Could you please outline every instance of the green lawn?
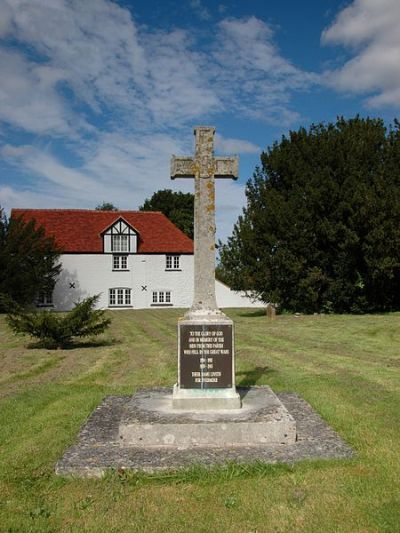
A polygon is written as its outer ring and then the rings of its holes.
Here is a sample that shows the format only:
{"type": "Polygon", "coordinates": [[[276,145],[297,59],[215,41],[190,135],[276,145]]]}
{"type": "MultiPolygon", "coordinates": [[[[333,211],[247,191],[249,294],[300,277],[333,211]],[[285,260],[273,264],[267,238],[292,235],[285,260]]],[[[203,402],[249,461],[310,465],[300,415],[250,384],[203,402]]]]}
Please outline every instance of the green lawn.
{"type": "Polygon", "coordinates": [[[0,315],[0,531],[96,531],[103,532],[157,531],[252,532],[313,531],[317,532],[400,531],[400,314],[357,316],[280,316],[272,323],[258,312],[247,310],[228,310],[236,325],[237,384],[242,385],[269,384],[275,391],[296,391],[313,406],[324,418],[357,452],[357,459],[298,463],[292,467],[281,465],[247,468],[233,467],[206,472],[199,469],[178,475],[107,477],[103,480],[58,478],[53,473],[55,462],[75,440],[81,425],[106,394],[131,394],[137,388],[172,385],[176,379],[176,324],[181,310],[113,311],[111,328],[97,341],[68,350],[28,349],[30,339],[12,336],[0,315]]]}

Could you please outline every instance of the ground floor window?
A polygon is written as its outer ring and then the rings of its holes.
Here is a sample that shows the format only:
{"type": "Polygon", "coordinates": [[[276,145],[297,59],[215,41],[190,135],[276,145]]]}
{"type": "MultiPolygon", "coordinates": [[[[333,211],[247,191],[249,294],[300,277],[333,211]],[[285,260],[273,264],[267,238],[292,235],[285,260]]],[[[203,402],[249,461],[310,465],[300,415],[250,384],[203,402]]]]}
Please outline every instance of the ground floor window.
{"type": "Polygon", "coordinates": [[[114,306],[118,307],[125,306],[131,306],[131,289],[127,288],[110,288],[109,291],[109,305],[110,307],[114,306]]]}
{"type": "Polygon", "coordinates": [[[53,293],[51,292],[40,292],[38,295],[37,299],[36,304],[38,307],[52,307],[53,305],[53,293]]]}
{"type": "Polygon", "coordinates": [[[171,298],[171,291],[153,291],[152,296],[152,305],[172,305],[171,298]]]}

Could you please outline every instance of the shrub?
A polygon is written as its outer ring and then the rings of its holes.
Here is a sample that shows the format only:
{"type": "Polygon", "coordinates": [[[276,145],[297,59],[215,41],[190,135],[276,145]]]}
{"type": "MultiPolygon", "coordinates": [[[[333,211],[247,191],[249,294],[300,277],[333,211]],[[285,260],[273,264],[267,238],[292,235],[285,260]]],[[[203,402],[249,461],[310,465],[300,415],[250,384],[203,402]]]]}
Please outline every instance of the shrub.
{"type": "Polygon", "coordinates": [[[104,317],[104,310],[94,310],[94,307],[100,295],[96,295],[87,298],[81,302],[76,304],[74,308],[67,314],[56,314],[52,312],[36,311],[31,312],[26,311],[16,304],[10,309],[7,318],[7,322],[11,329],[17,334],[22,333],[38,339],[48,348],[62,348],[72,343],[73,338],[79,338],[97,335],[103,333],[110,323],[110,319],[104,317]]]}

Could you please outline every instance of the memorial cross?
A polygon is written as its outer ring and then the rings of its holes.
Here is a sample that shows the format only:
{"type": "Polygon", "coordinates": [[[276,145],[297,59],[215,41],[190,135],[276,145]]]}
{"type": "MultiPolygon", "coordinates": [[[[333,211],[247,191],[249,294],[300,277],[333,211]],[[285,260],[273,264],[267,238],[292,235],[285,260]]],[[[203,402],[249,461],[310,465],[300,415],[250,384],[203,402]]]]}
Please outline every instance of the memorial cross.
{"type": "Polygon", "coordinates": [[[215,127],[199,126],[194,128],[195,142],[195,156],[172,156],[171,163],[171,179],[180,178],[195,178],[194,223],[194,296],[190,314],[212,314],[218,312],[215,293],[215,178],[225,178],[238,179],[238,156],[220,157],[214,157],[214,141],[215,127]]]}

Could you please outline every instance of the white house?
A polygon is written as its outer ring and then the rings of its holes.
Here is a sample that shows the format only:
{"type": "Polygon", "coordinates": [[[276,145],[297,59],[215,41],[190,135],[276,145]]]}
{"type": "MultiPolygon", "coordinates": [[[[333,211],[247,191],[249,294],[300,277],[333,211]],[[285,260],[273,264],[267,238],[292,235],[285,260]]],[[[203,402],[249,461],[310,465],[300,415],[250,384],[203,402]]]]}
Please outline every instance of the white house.
{"type": "MultiPolygon", "coordinates": [[[[38,226],[43,226],[47,235],[54,237],[62,252],[60,259],[62,269],[52,295],[41,294],[36,305],[43,307],[52,307],[58,310],[70,310],[75,303],[90,295],[100,294],[98,308],[134,308],[171,307],[188,308],[192,304],[194,273],[193,241],[182,232],[161,212],[76,210],[72,209],[12,209],[11,217],[21,217],[26,221],[34,219],[38,226]]],[[[263,305],[216,281],[216,294],[219,307],[259,307],[263,305]]]]}

